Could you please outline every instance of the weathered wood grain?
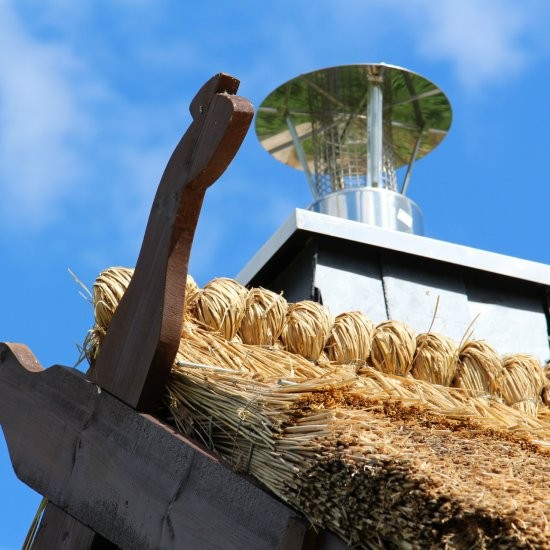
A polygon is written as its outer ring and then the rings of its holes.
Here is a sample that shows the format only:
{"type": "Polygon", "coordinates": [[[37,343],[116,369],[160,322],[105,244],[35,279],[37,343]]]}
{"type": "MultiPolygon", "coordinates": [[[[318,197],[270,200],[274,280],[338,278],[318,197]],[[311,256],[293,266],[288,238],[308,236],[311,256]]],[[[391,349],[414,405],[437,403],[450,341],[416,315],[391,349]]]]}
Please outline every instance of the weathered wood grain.
{"type": "Polygon", "coordinates": [[[87,380],[77,370],[55,366],[39,372],[30,372],[21,366],[20,357],[25,357],[25,365],[33,363],[32,354],[19,345],[15,350],[2,343],[0,347],[0,423],[4,432],[15,472],[21,480],[46,497],[54,504],[119,547],[135,549],[172,549],[179,548],[224,549],[301,549],[306,527],[304,520],[292,510],[243,477],[233,472],[191,441],[174,432],[171,428],[148,415],[137,412],[87,380]]]}
{"type": "Polygon", "coordinates": [[[47,549],[48,550],[117,550],[116,546],[96,533],[90,528],[81,523],[51,503],[48,503],[43,515],[36,537],[33,544],[33,550],[47,549]]]}
{"type": "Polygon", "coordinates": [[[238,150],[247,131],[253,115],[253,108],[249,101],[235,95],[240,81],[228,75],[218,74],[203,86],[189,106],[193,121],[171,156],[161,180],[154,200],[133,278],[111,322],[91,378],[102,387],[131,406],[147,412],[156,411],[178,348],[182,327],[186,277],[191,246],[205,191],[225,170],[238,150]]]}

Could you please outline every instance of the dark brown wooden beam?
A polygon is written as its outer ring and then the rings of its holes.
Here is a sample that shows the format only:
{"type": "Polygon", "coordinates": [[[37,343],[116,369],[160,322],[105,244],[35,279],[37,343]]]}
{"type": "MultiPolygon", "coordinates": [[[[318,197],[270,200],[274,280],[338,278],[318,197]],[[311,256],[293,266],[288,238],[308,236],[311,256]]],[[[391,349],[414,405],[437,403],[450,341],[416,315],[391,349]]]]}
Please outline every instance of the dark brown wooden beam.
{"type": "Polygon", "coordinates": [[[116,550],[117,546],[113,544],[51,503],[49,503],[44,512],[33,546],[33,550],[42,548],[46,549],[67,550],[80,550],[84,549],[93,550],[116,550]]]}
{"type": "Polygon", "coordinates": [[[235,95],[240,81],[226,74],[218,74],[206,83],[196,95],[189,107],[193,121],[171,156],[161,180],[152,207],[140,253],[132,280],[117,309],[109,327],[91,378],[96,383],[131,406],[146,412],[156,413],[179,344],[182,330],[185,287],[190,251],[205,191],[225,170],[241,145],[253,117],[253,107],[249,101],[235,95]]]}
{"type": "Polygon", "coordinates": [[[0,423],[4,432],[15,472],[22,481],[46,497],[52,503],[119,547],[137,549],[174,549],[178,548],[231,549],[255,548],[296,550],[301,548],[307,525],[301,516],[248,480],[233,472],[203,449],[151,416],[137,412],[87,380],[76,370],[58,366],[39,371],[36,360],[26,347],[1,344],[0,349],[0,423]]]}

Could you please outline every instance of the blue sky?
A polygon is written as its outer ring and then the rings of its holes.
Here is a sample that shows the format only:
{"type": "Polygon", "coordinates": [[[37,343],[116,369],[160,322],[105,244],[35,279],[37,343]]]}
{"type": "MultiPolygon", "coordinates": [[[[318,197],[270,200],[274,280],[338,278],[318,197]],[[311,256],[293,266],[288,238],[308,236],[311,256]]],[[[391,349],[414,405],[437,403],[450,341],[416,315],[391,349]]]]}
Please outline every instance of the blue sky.
{"type": "MultiPolygon", "coordinates": [[[[57,363],[73,365],[78,355],[76,347],[92,323],[92,311],[68,273],[69,267],[90,287],[97,273],[109,265],[134,265],[152,198],[169,155],[189,123],[188,105],[197,89],[214,73],[225,71],[241,79],[240,93],[258,106],[270,91],[295,75],[331,65],[381,61],[410,68],[438,84],[451,100],[454,116],[450,134],[439,148],[416,165],[408,194],[423,208],[426,236],[550,264],[548,238],[549,178],[547,168],[550,120],[550,9],[546,0],[354,0],[202,2],[188,3],[165,0],[58,1],[0,0],[0,298],[0,340],[27,343],[45,367],[57,363]]],[[[304,175],[276,162],[261,148],[251,130],[231,168],[207,194],[193,249],[190,271],[201,285],[215,276],[234,276],[295,207],[307,207],[311,200],[304,175]]],[[[40,498],[14,477],[4,442],[0,437],[0,550],[19,548],[40,498]]]]}

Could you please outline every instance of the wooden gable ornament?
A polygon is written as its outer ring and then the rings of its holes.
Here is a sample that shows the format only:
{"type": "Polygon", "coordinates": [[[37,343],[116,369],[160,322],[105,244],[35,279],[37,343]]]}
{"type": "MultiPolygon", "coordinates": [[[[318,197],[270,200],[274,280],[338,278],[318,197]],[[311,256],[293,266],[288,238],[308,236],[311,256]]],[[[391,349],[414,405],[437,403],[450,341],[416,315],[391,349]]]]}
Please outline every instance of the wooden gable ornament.
{"type": "MultiPolygon", "coordinates": [[[[88,378],[76,370],[56,365],[44,370],[31,351],[22,344],[0,343],[0,420],[15,472],[22,481],[49,499],[33,548],[225,548],[302,548],[307,530],[303,518],[226,465],[155,417],[160,408],[163,389],[175,357],[182,332],[185,286],[190,250],[205,191],[226,169],[242,143],[253,117],[252,103],[236,94],[240,81],[226,74],[217,74],[200,89],[190,105],[192,123],[170,157],[154,200],[133,279],[113,318],[94,369],[88,378]]],[[[325,535],[325,548],[330,546],[330,536],[325,535]]]]}

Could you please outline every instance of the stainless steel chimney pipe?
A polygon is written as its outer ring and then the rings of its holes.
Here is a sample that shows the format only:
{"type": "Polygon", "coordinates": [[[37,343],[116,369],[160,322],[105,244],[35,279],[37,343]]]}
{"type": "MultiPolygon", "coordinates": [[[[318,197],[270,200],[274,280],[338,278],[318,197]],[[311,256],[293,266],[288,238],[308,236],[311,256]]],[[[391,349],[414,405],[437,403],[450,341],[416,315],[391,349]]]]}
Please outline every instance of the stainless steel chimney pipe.
{"type": "Polygon", "coordinates": [[[445,136],[451,124],[451,107],[443,92],[428,80],[405,69],[384,64],[338,66],[311,72],[297,77],[277,88],[261,103],[256,120],[256,131],[263,147],[279,161],[305,172],[314,199],[309,208],[314,211],[367,223],[389,229],[418,234],[424,233],[421,209],[404,194],[408,187],[413,164],[437,146],[445,136]],[[397,168],[407,167],[400,191],[397,182],[397,168]]]}

